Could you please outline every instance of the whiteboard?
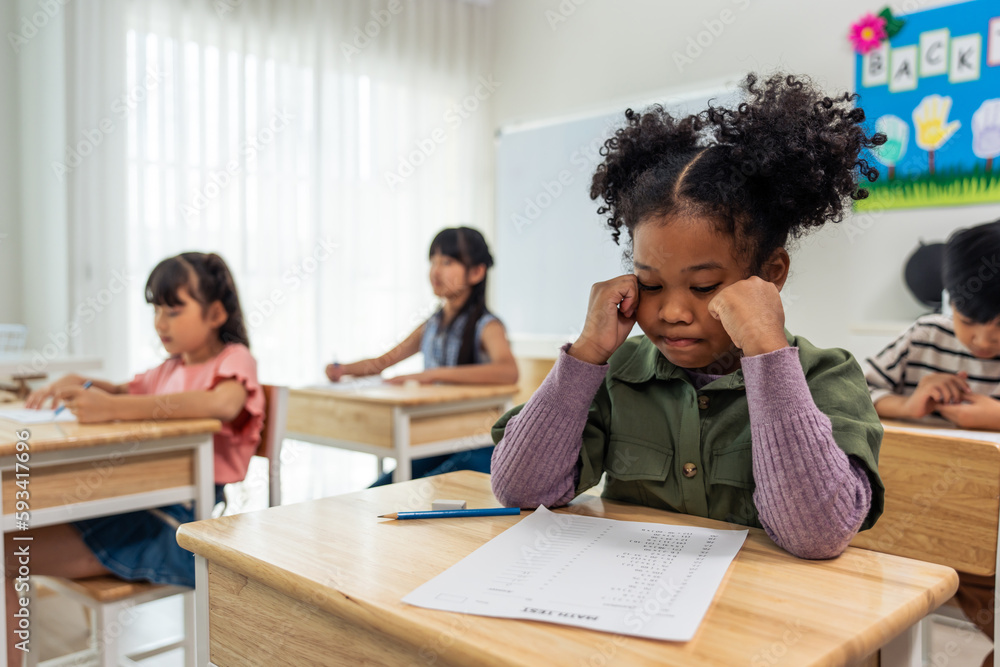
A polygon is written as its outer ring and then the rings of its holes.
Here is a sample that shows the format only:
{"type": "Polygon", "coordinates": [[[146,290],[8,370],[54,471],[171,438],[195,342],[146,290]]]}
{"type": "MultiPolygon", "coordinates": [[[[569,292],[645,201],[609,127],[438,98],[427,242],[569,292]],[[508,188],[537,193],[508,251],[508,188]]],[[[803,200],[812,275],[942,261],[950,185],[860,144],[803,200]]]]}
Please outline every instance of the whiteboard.
{"type": "MultiPolygon", "coordinates": [[[[551,122],[505,128],[498,133],[496,178],[495,241],[492,310],[503,320],[518,355],[527,356],[541,344],[553,355],[558,342],[576,339],[584,323],[591,285],[629,271],[623,260],[624,245],[615,246],[606,219],[596,213],[601,200],[593,201],[589,196],[591,178],[601,159],[599,149],[624,121],[625,105],[612,112],[551,122]]],[[[704,111],[710,99],[716,104],[730,104],[737,94],[733,86],[721,86],[705,91],[656,99],[676,116],[704,111]]],[[[652,101],[630,105],[637,110],[646,108],[652,101]]],[[[623,230],[622,243],[626,243],[626,234],[623,230]]]]}

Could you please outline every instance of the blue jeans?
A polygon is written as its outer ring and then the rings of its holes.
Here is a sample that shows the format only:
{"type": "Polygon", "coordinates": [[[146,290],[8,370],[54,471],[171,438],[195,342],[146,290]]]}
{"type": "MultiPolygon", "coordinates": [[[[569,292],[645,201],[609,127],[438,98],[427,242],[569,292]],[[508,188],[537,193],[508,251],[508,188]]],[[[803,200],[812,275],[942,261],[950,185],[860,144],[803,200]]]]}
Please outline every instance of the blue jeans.
{"type": "MultiPolygon", "coordinates": [[[[489,474],[492,454],[495,446],[489,446],[478,449],[437,456],[416,459],[411,462],[411,478],[416,479],[461,470],[472,470],[489,474]]],[[[385,485],[392,482],[392,472],[381,475],[372,487],[385,485]]]]}
{"type": "MultiPolygon", "coordinates": [[[[178,585],[195,588],[194,554],[180,547],[176,540],[176,526],[171,523],[183,524],[195,520],[194,503],[165,506],[157,509],[172,520],[170,524],[160,516],[147,510],[78,521],[73,523],[86,545],[106,568],[119,577],[131,581],[149,581],[153,583],[178,585]]],[[[223,485],[215,485],[216,504],[224,499],[223,485]]]]}

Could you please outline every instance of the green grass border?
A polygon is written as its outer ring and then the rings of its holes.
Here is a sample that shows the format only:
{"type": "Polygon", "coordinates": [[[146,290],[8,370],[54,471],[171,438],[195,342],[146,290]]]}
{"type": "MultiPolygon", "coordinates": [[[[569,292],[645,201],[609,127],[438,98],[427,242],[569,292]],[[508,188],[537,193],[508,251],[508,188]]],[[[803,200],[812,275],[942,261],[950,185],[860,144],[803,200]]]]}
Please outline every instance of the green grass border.
{"type": "Polygon", "coordinates": [[[913,179],[902,179],[861,183],[861,187],[870,193],[866,199],[855,201],[854,210],[859,211],[969,205],[967,204],[1000,203],[1000,166],[989,173],[977,170],[972,173],[950,173],[926,174],[913,179]]]}

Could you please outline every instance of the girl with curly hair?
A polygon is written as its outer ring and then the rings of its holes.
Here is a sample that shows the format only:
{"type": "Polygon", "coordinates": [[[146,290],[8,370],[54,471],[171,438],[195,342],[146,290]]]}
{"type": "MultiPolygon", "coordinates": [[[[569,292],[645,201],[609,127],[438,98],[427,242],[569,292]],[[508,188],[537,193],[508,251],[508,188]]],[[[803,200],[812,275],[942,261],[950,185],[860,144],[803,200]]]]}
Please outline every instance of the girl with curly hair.
{"type": "Polygon", "coordinates": [[[493,491],[505,506],[563,505],[607,475],[605,498],[764,528],[777,544],[801,558],[831,558],[842,552],[859,529],[871,527],[882,511],[883,489],[876,467],[882,430],[859,365],[846,350],[820,349],[785,330],[780,293],[791,264],[786,244],[804,232],[841,219],[850,200],[867,195],[857,184],[858,175],[874,180],[878,173],[859,157],[860,150],[884,143],[884,136],[867,134],[853,95],[825,96],[806,79],[776,74],[762,81],[752,73],[741,83],[744,101],[734,108],[711,107],[699,114],[677,119],[658,105],[642,113],[627,110],[624,125],[606,143],[590,189],[617,243],[623,231],[634,272],[593,285],[584,328],[577,341],[564,347],[551,373],[529,402],[509,412],[494,426],[493,491]],[[646,336],[626,338],[637,322],[646,336]]]}

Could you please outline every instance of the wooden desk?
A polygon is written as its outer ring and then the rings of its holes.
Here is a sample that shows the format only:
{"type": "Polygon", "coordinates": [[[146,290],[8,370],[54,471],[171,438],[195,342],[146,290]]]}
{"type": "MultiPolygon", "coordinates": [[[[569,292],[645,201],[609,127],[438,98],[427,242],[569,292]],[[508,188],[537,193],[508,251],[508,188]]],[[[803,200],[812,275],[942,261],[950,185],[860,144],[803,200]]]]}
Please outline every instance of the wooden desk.
{"type": "MultiPolygon", "coordinates": [[[[685,643],[661,642],[544,623],[456,614],[408,606],[400,599],[518,521],[520,517],[485,517],[457,520],[387,521],[375,517],[388,511],[425,507],[436,497],[467,499],[472,507],[496,505],[486,474],[462,471],[305,503],[184,525],[178,531],[178,542],[208,562],[212,662],[222,667],[249,663],[311,665],[646,665],[793,665],[843,665],[860,661],[902,634],[907,642],[916,639],[907,629],[954,594],[958,579],[951,568],[853,548],[832,561],[802,561],[779,549],[761,530],[753,529],[726,576],[694,640],[685,643]]],[[[564,511],[596,516],[726,529],[733,525],[585,496],[564,511]]]]}
{"type": "Polygon", "coordinates": [[[354,390],[290,389],[286,438],[373,454],[379,457],[394,457],[397,465],[393,475],[394,481],[411,480],[411,460],[418,458],[473,449],[490,444],[489,431],[499,417],[512,406],[512,398],[518,391],[517,385],[425,385],[413,388],[393,385],[365,386],[354,390]]]}
{"type": "MultiPolygon", "coordinates": [[[[195,500],[199,518],[209,518],[214,504],[213,435],[222,425],[216,420],[169,420],[82,425],[75,422],[23,425],[0,419],[0,526],[3,534],[24,531],[21,514],[15,513],[19,481],[27,481],[28,505],[27,528],[34,528],[195,500]],[[18,446],[24,431],[28,432],[28,461],[18,461],[18,446]]],[[[207,636],[207,607],[198,612],[199,636],[207,636]]],[[[207,570],[203,562],[196,569],[198,585],[203,589],[207,584],[207,570]]],[[[2,559],[0,554],[0,577],[5,576],[2,559]]],[[[6,652],[0,658],[0,667],[6,663],[6,652]]],[[[0,599],[0,613],[5,613],[4,601],[0,599]]],[[[38,630],[36,621],[31,629],[38,630]]]]}
{"type": "Polygon", "coordinates": [[[994,575],[998,568],[998,517],[1000,513],[1000,433],[926,427],[919,423],[887,421],[883,423],[885,432],[879,457],[880,474],[886,487],[885,511],[872,529],[858,534],[851,543],[856,546],[945,565],[976,575],[994,575]]]}
{"type": "MultiPolygon", "coordinates": [[[[1000,549],[998,527],[1000,512],[1000,433],[956,429],[952,426],[892,420],[883,422],[885,431],[879,456],[879,470],[886,489],[884,513],[872,529],[858,534],[852,542],[854,546],[945,565],[970,574],[995,577],[1000,568],[1000,549]]],[[[1000,632],[1000,615],[994,615],[994,632],[1000,632]]]]}

